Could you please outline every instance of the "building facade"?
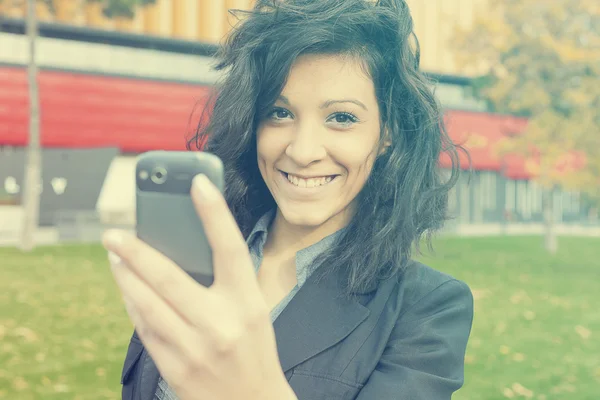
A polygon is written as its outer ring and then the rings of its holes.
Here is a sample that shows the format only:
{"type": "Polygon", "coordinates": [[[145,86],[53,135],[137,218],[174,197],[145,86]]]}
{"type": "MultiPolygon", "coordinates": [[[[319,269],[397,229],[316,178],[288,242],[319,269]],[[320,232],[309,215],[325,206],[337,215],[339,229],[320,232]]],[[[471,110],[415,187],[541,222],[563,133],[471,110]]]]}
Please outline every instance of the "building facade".
{"type": "MultiPolygon", "coordinates": [[[[112,149],[119,154],[112,160],[99,193],[96,208],[104,222],[129,225],[135,223],[135,155],[148,150],[183,150],[198,121],[199,115],[212,85],[219,77],[212,68],[215,44],[227,31],[225,8],[230,7],[246,8],[251,1],[197,0],[159,0],[155,5],[140,9],[130,21],[94,21],[90,7],[74,0],[70,4],[80,4],[80,8],[63,9],[42,24],[38,47],[42,142],[43,147],[57,149],[112,149]],[[211,14],[212,25],[201,22],[211,14]],[[187,22],[179,25],[184,14],[187,22]]],[[[523,160],[502,158],[495,151],[495,145],[503,139],[506,126],[523,128],[528,121],[514,117],[487,113],[484,104],[469,97],[469,79],[462,73],[458,75],[446,44],[454,23],[469,24],[484,2],[480,0],[453,1],[454,9],[440,0],[430,0],[426,11],[422,2],[409,1],[422,44],[424,69],[437,77],[436,93],[445,109],[449,134],[453,140],[464,145],[471,153],[471,165],[464,156],[461,161],[464,173],[450,196],[450,207],[454,218],[448,227],[511,223],[532,224],[542,221],[542,190],[528,176],[523,160]]],[[[0,157],[6,152],[26,145],[28,134],[27,83],[25,66],[28,60],[28,49],[22,18],[22,8],[6,8],[6,0],[0,0],[4,16],[12,16],[0,22],[0,157]]],[[[588,211],[581,205],[579,193],[557,192],[555,196],[555,220],[566,223],[581,223],[587,220],[588,211]]],[[[22,183],[17,176],[0,176],[0,195],[22,183]]],[[[447,167],[447,159],[440,162],[447,167]]],[[[46,222],[53,219],[46,214],[46,222]]]]}
{"type": "MultiPolygon", "coordinates": [[[[55,12],[44,2],[38,2],[38,13],[42,21],[81,26],[104,30],[124,32],[179,39],[194,40],[210,43],[218,43],[238,20],[227,11],[231,9],[247,10],[253,7],[255,0],[157,0],[151,5],[134,7],[134,18],[116,17],[108,19],[103,15],[101,3],[93,0],[51,0],[55,12]]],[[[457,28],[468,28],[479,14],[486,11],[487,0],[406,0],[412,12],[416,31],[422,50],[422,65],[424,70],[434,73],[453,75],[470,75],[470,71],[465,70],[456,64],[452,51],[452,38],[457,28]]],[[[23,18],[25,0],[0,0],[0,13],[8,17],[23,18]]]]}

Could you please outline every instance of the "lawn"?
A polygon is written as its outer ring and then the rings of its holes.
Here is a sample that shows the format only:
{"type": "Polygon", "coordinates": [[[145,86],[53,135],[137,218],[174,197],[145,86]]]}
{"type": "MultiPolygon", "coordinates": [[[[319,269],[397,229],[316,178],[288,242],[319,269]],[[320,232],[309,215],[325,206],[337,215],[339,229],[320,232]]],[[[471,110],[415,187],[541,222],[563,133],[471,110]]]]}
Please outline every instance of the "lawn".
{"type": "MultiPolygon", "coordinates": [[[[436,240],[436,254],[422,257],[424,262],[467,282],[474,292],[476,307],[475,322],[468,350],[465,387],[453,398],[458,400],[527,399],[597,400],[600,396],[600,262],[599,239],[562,238],[558,255],[550,258],[540,248],[541,238],[533,237],[501,238],[445,238],[436,240]]],[[[132,327],[128,320],[107,266],[105,253],[99,245],[41,248],[29,256],[12,249],[0,249],[0,399],[118,399],[120,395],[119,381],[121,364],[132,327]]]]}

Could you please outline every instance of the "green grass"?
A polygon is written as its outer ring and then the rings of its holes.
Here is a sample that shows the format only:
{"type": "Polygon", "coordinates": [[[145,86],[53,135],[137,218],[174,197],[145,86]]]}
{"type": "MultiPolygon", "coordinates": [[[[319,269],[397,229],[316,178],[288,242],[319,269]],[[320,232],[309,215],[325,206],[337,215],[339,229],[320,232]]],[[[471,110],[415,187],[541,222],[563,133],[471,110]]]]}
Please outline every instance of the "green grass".
{"type": "MultiPolygon", "coordinates": [[[[453,398],[458,400],[527,399],[554,399],[597,400],[600,392],[600,264],[599,239],[561,238],[559,253],[553,258],[541,251],[541,239],[537,237],[515,238],[445,238],[436,240],[436,255],[421,257],[424,262],[467,282],[474,291],[476,312],[474,326],[468,350],[465,387],[453,398]]],[[[0,249],[0,399],[120,399],[119,379],[122,361],[132,329],[107,266],[105,253],[100,246],[66,246],[53,248],[41,248],[28,256],[13,249],[0,249]]]]}
{"type": "Polygon", "coordinates": [[[132,328],[121,304],[119,294],[107,264],[106,252],[99,246],[67,246],[52,248],[40,248],[28,256],[15,249],[0,249],[0,398],[25,400],[34,399],[120,399],[120,370],[132,328]]]}
{"type": "Polygon", "coordinates": [[[600,397],[600,239],[588,238],[561,238],[559,253],[554,258],[543,252],[540,237],[512,238],[447,238],[437,241],[436,257],[423,257],[424,262],[467,282],[473,291],[475,299],[475,318],[466,358],[466,382],[464,387],[454,398],[460,400],[486,400],[510,398],[596,400],[600,397]]]}

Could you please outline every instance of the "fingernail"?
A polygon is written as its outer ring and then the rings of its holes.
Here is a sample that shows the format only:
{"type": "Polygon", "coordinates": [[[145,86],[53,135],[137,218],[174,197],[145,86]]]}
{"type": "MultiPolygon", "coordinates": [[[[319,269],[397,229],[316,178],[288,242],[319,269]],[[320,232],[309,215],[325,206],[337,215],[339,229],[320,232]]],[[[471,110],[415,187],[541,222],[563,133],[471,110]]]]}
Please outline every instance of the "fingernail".
{"type": "Polygon", "coordinates": [[[108,258],[111,265],[116,265],[120,264],[122,260],[121,259],[118,255],[111,251],[109,251],[108,254],[108,258]]]}
{"type": "Polygon", "coordinates": [[[217,189],[214,186],[205,175],[201,174],[195,176],[192,183],[193,190],[199,195],[202,200],[207,201],[211,201],[216,199],[218,195],[217,189]]]}
{"type": "Polygon", "coordinates": [[[123,236],[121,232],[114,230],[110,230],[105,233],[105,234],[103,238],[104,247],[115,248],[120,246],[123,240],[123,236]]]}

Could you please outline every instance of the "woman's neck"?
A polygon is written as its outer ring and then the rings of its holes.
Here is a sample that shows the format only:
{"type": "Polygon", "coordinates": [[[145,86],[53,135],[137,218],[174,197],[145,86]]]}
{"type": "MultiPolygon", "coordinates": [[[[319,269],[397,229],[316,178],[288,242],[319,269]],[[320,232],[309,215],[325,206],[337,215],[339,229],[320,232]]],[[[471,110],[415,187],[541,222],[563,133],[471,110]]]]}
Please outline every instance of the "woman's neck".
{"type": "Polygon", "coordinates": [[[269,231],[264,251],[273,254],[277,254],[285,257],[294,255],[299,251],[316,243],[346,226],[349,219],[345,212],[337,214],[332,217],[324,223],[318,226],[300,226],[291,224],[286,221],[279,209],[277,209],[276,214],[269,231]]]}

